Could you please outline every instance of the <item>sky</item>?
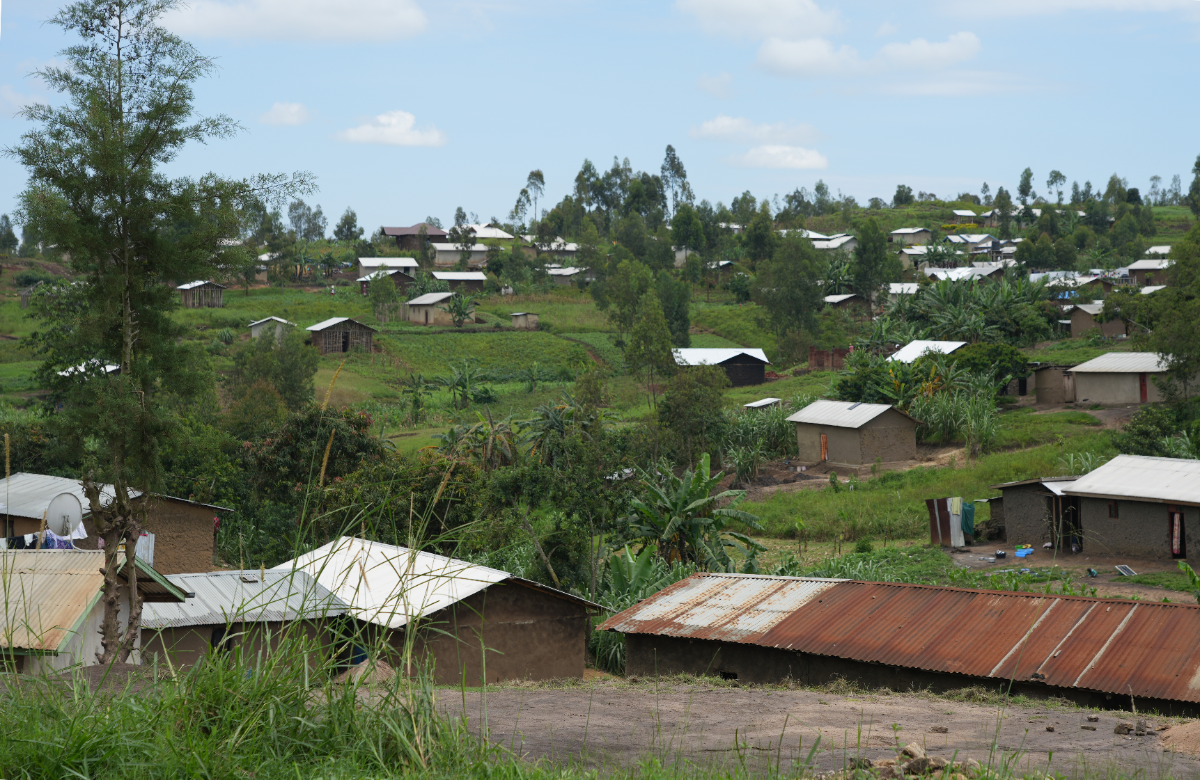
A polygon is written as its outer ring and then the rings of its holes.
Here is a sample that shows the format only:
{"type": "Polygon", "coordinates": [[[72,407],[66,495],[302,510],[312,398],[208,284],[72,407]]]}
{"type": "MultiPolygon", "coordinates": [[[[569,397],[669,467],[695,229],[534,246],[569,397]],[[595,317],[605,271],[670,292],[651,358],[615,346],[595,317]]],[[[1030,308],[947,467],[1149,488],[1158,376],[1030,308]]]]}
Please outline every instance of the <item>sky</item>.
{"type": "MultiPolygon", "coordinates": [[[[728,203],[743,191],[774,198],[824,179],[834,193],[889,200],[900,183],[947,198],[988,185],[1015,188],[1022,169],[1031,167],[1039,194],[1051,169],[1101,187],[1114,172],[1146,191],[1151,175],[1183,177],[1185,191],[1200,147],[1190,95],[1200,32],[1199,0],[856,0],[197,0],[166,17],[165,25],[217,60],[218,72],[195,88],[198,115],[227,114],[242,126],[237,136],[189,148],[170,167],[174,174],[243,177],[258,173],[310,171],[320,190],[306,201],[321,205],[331,224],[350,206],[369,233],[380,225],[408,226],[432,215],[449,224],[458,205],[486,220],[507,217],[530,170],[541,169],[546,181],[543,210],[569,192],[585,157],[603,171],[626,156],[634,170],[659,171],[667,144],[675,146],[697,198],[728,203]]],[[[0,149],[14,145],[30,124],[14,114],[23,104],[57,99],[33,73],[75,41],[44,21],[59,7],[53,0],[0,0],[0,149]]],[[[13,159],[0,156],[0,213],[13,211],[27,176],[13,159]]]]}

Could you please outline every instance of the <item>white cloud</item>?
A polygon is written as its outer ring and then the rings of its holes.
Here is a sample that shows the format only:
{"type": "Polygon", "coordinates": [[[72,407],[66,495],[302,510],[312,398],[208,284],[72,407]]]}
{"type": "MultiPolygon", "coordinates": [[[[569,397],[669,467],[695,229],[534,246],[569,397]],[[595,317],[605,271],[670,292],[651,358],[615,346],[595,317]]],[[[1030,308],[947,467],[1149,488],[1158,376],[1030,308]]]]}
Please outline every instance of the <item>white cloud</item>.
{"type": "Polygon", "coordinates": [[[169,14],[163,22],[170,30],[185,36],[224,38],[337,41],[390,40],[409,37],[422,33],[427,26],[427,18],[415,0],[281,0],[193,0],[169,14]]]}
{"type": "Polygon", "coordinates": [[[992,0],[951,0],[946,4],[953,10],[964,12],[977,12],[986,13],[990,16],[1009,15],[1041,15],[1073,11],[1134,11],[1139,12],[1196,9],[1196,0],[1003,0],[999,2],[992,0]]]}
{"type": "Polygon", "coordinates": [[[828,159],[817,151],[796,146],[784,145],[762,145],[751,149],[747,152],[728,159],[731,164],[742,167],[777,169],[810,170],[825,169],[828,165],[828,159]]]}
{"type": "Polygon", "coordinates": [[[728,73],[722,73],[715,76],[702,75],[697,81],[697,86],[703,91],[713,97],[724,99],[730,97],[732,78],[728,73]]]}
{"type": "Polygon", "coordinates": [[[835,31],[840,26],[836,12],[821,10],[814,0],[676,0],[675,6],[679,11],[695,16],[703,30],[711,34],[760,40],[772,36],[793,38],[823,35],[835,31]]]}
{"type": "Polygon", "coordinates": [[[14,89],[11,85],[5,84],[0,84],[0,104],[10,108],[15,111],[36,103],[43,103],[47,101],[37,96],[23,94],[14,89]]]}
{"type": "Polygon", "coordinates": [[[960,32],[951,35],[945,42],[930,42],[923,39],[917,39],[907,43],[893,43],[885,45],[879,53],[879,59],[892,68],[905,69],[941,69],[971,59],[977,55],[982,48],[978,37],[970,32],[960,32]]]}
{"type": "Polygon", "coordinates": [[[340,131],[337,135],[338,139],[346,142],[402,146],[443,146],[447,141],[446,135],[435,127],[417,128],[415,116],[408,112],[397,110],[379,115],[359,126],[340,131]]]}
{"type": "Polygon", "coordinates": [[[271,109],[260,116],[259,120],[262,124],[288,126],[297,126],[306,123],[310,118],[310,111],[301,103],[295,103],[275,102],[271,109]]]}
{"type": "Polygon", "coordinates": [[[876,37],[888,37],[895,34],[898,30],[897,26],[889,22],[884,22],[875,33],[876,37]]]}
{"type": "Polygon", "coordinates": [[[916,39],[907,43],[890,43],[882,47],[876,56],[864,61],[855,49],[844,45],[839,48],[826,39],[816,38],[796,41],[773,38],[764,42],[758,50],[758,64],[768,70],[784,75],[803,77],[838,76],[852,76],[914,69],[937,70],[971,59],[978,54],[982,47],[978,37],[968,31],[952,34],[945,42],[930,42],[924,39],[916,39]]]}
{"type": "Polygon", "coordinates": [[[745,118],[720,115],[715,118],[705,121],[698,127],[694,127],[688,132],[692,137],[701,139],[738,142],[754,144],[772,144],[781,145],[810,143],[819,137],[818,131],[810,125],[781,123],[767,124],[757,124],[745,118]]]}

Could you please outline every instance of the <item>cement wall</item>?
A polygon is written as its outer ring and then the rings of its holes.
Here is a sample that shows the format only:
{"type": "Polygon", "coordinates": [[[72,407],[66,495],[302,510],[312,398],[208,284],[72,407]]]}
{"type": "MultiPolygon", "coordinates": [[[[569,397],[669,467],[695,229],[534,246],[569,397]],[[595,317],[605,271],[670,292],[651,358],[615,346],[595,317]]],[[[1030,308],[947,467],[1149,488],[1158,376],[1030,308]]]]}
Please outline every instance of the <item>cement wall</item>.
{"type": "Polygon", "coordinates": [[[915,422],[894,410],[889,410],[868,423],[859,430],[861,446],[861,457],[864,465],[870,465],[878,459],[882,463],[892,463],[916,459],[915,422]]]}
{"type": "Polygon", "coordinates": [[[1072,402],[1074,398],[1067,393],[1067,381],[1066,369],[1059,367],[1048,367],[1035,371],[1034,376],[1036,399],[1037,404],[1060,404],[1072,402]]]}
{"type": "Polygon", "coordinates": [[[227,651],[240,653],[251,664],[258,663],[255,659],[272,654],[285,642],[295,642],[293,646],[306,652],[310,668],[316,669],[335,657],[338,649],[337,634],[333,621],[319,620],[285,623],[277,621],[258,623],[237,623],[227,627],[223,624],[211,624],[165,629],[143,629],[141,635],[143,663],[153,664],[157,655],[158,664],[166,666],[168,662],[175,667],[194,665],[213,652],[212,641],[216,630],[223,628],[228,639],[227,651]]]}
{"type": "Polygon", "coordinates": [[[834,465],[846,465],[856,467],[862,465],[862,449],[858,430],[806,423],[796,423],[798,448],[799,452],[797,458],[803,464],[814,464],[822,462],[820,439],[823,433],[827,438],[827,461],[834,465]]]}
{"type": "Polygon", "coordinates": [[[450,314],[437,305],[409,305],[405,304],[402,308],[402,317],[408,321],[416,324],[437,326],[454,327],[453,319],[450,314]]]}
{"type": "MultiPolygon", "coordinates": [[[[1096,373],[1086,372],[1075,374],[1075,398],[1080,402],[1095,403],[1108,405],[1141,403],[1139,373],[1096,373]]],[[[1162,378],[1166,375],[1145,373],[1147,388],[1147,402],[1153,403],[1163,400],[1157,384],[1153,381],[1155,377],[1162,378]]]]}
{"type": "Polygon", "coordinates": [[[1077,308],[1071,312],[1071,336],[1075,338],[1080,337],[1098,328],[1104,337],[1113,337],[1127,335],[1127,330],[1124,321],[1115,319],[1104,322],[1100,322],[1091,314],[1081,309],[1077,308]]]}
{"type": "MultiPolygon", "coordinates": [[[[1094,553],[1161,559],[1172,559],[1169,517],[1170,506],[1161,503],[1124,500],[1116,501],[1118,518],[1109,518],[1109,500],[1083,497],[1081,501],[1081,514],[1085,549],[1094,553]]],[[[1200,507],[1178,506],[1177,511],[1183,511],[1186,549],[1194,557],[1200,556],[1200,507]]]]}
{"type": "Polygon", "coordinates": [[[1039,494],[1048,492],[1046,488],[1039,484],[1030,484],[1003,489],[1003,517],[1006,530],[1006,539],[1013,544],[1030,544],[1039,549],[1042,542],[1051,540],[1050,529],[1050,497],[1039,494]]]}

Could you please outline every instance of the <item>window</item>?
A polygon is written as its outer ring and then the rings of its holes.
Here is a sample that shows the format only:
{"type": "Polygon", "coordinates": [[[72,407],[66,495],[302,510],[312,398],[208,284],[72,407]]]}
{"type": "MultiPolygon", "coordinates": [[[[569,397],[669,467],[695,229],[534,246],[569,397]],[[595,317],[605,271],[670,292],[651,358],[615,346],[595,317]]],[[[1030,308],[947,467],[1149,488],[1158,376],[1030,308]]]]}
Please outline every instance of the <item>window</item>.
{"type": "Polygon", "coordinates": [[[1108,500],[1108,514],[1109,518],[1115,519],[1119,518],[1118,507],[1117,501],[1113,500],[1108,500]]]}

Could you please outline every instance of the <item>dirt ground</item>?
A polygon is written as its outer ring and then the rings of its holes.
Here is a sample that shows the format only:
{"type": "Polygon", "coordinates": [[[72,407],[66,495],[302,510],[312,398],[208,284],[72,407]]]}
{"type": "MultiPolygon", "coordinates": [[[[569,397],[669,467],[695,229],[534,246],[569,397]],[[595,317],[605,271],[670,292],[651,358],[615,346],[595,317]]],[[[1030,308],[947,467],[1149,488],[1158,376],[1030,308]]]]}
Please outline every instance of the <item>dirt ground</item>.
{"type": "MultiPolygon", "coordinates": [[[[1037,771],[1071,776],[1110,768],[1141,769],[1150,777],[1200,777],[1200,757],[1183,752],[1200,744],[1189,725],[1155,731],[1182,722],[1147,717],[1148,736],[1116,735],[1113,730],[1120,721],[1134,722],[1129,713],[1092,711],[1048,701],[1040,706],[975,704],[920,694],[868,693],[837,695],[820,691],[730,687],[727,683],[593,680],[569,688],[509,687],[465,694],[465,713],[471,728],[528,759],[626,768],[649,758],[733,767],[744,762],[748,769],[765,770],[778,762],[786,770],[809,757],[816,771],[842,769],[845,758],[894,759],[898,748],[916,740],[931,756],[1008,763],[1021,771],[1037,771]],[[1088,722],[1087,715],[1098,715],[1098,722],[1088,722]]],[[[447,690],[438,704],[444,713],[463,714],[464,694],[447,690]]]]}
{"type": "Polygon", "coordinates": [[[1160,601],[1168,597],[1172,602],[1189,603],[1193,600],[1189,594],[1130,582],[1116,571],[1117,564],[1129,565],[1138,575],[1164,571],[1176,571],[1176,561],[1138,558],[1121,555],[1112,555],[1084,552],[1078,554],[1062,553],[1055,555],[1053,551],[1039,548],[1030,556],[1023,559],[1014,559],[1012,545],[1002,542],[994,542],[987,546],[977,545],[952,551],[953,560],[962,567],[973,569],[1011,569],[1057,567],[1069,571],[1078,585],[1095,588],[1099,597],[1138,597],[1144,600],[1160,601]],[[1006,549],[1008,557],[990,562],[984,559],[994,557],[997,549],[1006,549]],[[1089,569],[1097,571],[1098,576],[1092,578],[1088,573],[1089,569]]]}

